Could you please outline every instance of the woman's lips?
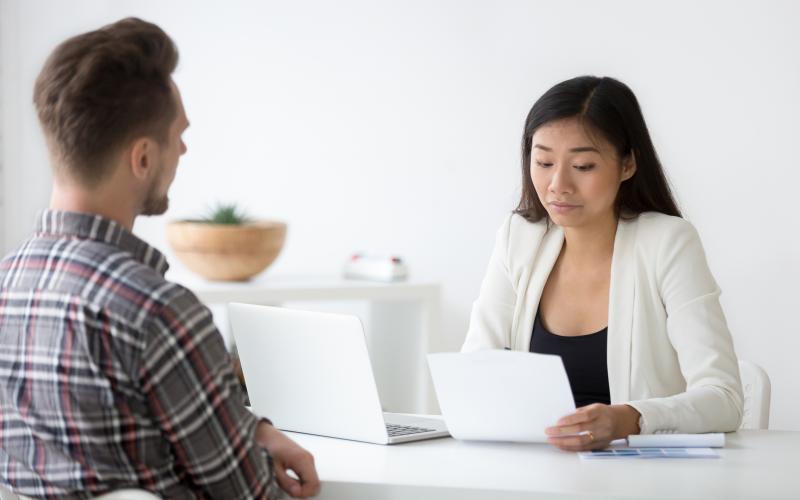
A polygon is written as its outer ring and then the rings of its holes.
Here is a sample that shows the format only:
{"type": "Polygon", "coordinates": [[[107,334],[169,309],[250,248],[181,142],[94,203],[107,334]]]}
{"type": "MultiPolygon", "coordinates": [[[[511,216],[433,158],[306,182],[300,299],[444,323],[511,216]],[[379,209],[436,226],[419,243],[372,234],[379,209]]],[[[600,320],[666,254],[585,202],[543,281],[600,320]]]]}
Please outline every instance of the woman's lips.
{"type": "Polygon", "coordinates": [[[573,204],[561,202],[551,202],[549,203],[553,210],[560,214],[568,213],[580,207],[580,205],[573,204]]]}

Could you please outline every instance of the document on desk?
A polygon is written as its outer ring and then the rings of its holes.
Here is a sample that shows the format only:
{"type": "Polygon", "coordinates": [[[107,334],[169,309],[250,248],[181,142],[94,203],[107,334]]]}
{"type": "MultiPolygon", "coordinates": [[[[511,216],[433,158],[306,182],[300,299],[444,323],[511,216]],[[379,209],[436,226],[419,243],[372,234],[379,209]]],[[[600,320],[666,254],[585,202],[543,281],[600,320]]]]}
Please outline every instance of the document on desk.
{"type": "Polygon", "coordinates": [[[701,433],[699,434],[659,434],[631,435],[626,439],[628,447],[635,448],[658,448],[662,447],[693,448],[721,448],[725,446],[725,433],[701,433]]]}
{"type": "Polygon", "coordinates": [[[546,442],[545,428],[554,425],[559,418],[575,412],[575,406],[568,379],[560,356],[497,350],[468,353],[440,353],[427,355],[434,386],[446,425],[455,439],[530,442],[546,442]]]}
{"type": "Polygon", "coordinates": [[[711,448],[671,448],[611,448],[600,450],[596,450],[578,453],[581,459],[586,460],[594,460],[644,458],[719,458],[719,454],[711,448]]]}

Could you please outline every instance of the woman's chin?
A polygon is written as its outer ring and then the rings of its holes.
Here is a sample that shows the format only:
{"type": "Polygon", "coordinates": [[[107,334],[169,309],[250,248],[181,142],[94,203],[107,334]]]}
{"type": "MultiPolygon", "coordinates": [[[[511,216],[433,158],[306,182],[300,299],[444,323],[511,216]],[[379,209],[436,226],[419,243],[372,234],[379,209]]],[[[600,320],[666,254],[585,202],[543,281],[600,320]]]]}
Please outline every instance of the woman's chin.
{"type": "Polygon", "coordinates": [[[568,214],[556,213],[553,211],[548,211],[548,214],[552,222],[559,226],[564,227],[569,227],[576,226],[580,225],[580,217],[577,216],[577,214],[568,214]]]}

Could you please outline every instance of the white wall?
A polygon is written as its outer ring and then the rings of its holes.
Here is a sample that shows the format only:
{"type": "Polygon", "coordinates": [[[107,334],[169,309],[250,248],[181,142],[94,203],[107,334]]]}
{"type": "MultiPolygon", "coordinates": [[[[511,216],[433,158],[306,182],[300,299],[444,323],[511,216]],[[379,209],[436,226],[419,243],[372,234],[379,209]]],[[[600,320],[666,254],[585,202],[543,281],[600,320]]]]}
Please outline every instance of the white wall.
{"type": "Polygon", "coordinates": [[[4,185],[3,172],[5,159],[4,150],[4,132],[5,128],[3,121],[8,114],[4,108],[5,95],[3,82],[11,78],[4,78],[4,59],[3,55],[4,43],[3,31],[4,5],[0,2],[0,224],[3,224],[0,228],[0,249],[4,249],[5,224],[3,215],[4,213],[4,185]]]}
{"type": "Polygon", "coordinates": [[[11,58],[7,48],[12,34],[8,27],[10,23],[5,0],[0,0],[0,252],[6,248],[5,241],[7,224],[6,219],[4,171],[7,158],[6,150],[7,134],[11,123],[7,123],[12,117],[12,113],[6,101],[9,88],[12,80],[17,80],[8,74],[7,66],[11,58]]]}
{"type": "Polygon", "coordinates": [[[795,216],[799,171],[794,149],[800,135],[799,3],[772,1],[644,2],[632,1],[405,1],[208,2],[3,0],[2,24],[5,145],[5,244],[9,248],[28,234],[34,214],[46,205],[49,179],[44,150],[30,102],[31,85],[45,57],[59,39],[132,14],[160,23],[174,37],[182,53],[177,75],[192,126],[185,136],[189,147],[172,190],[172,208],[166,216],[138,222],[136,232],[166,250],[163,228],[167,220],[196,213],[215,200],[238,200],[255,214],[289,221],[288,246],[270,273],[333,273],[356,248],[384,250],[406,256],[416,277],[444,283],[444,347],[455,348],[462,340],[499,221],[515,205],[519,180],[518,152],[523,120],[532,102],[552,84],[579,74],[613,75],[628,83],[638,95],[662,159],[687,217],[697,225],[719,283],[739,355],[765,366],[773,381],[772,428],[800,430],[800,399],[796,385],[800,332],[796,313],[800,308],[800,227],[795,216]]]}

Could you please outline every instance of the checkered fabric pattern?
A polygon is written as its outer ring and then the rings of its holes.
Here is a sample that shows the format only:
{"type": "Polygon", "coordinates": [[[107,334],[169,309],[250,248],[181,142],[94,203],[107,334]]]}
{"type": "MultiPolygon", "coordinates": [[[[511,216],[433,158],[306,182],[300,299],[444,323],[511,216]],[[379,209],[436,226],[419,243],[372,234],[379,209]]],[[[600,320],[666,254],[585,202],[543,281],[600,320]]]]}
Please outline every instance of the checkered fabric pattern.
{"type": "Polygon", "coordinates": [[[223,499],[272,498],[281,493],[271,473],[270,457],[254,441],[259,420],[243,406],[243,393],[233,373],[229,356],[209,310],[187,289],[163,279],[168,265],[162,254],[113,221],[95,215],[49,210],[41,215],[34,236],[0,262],[0,483],[25,496],[51,498],[86,498],[123,487],[145,489],[165,498],[214,498],[223,499]]]}

